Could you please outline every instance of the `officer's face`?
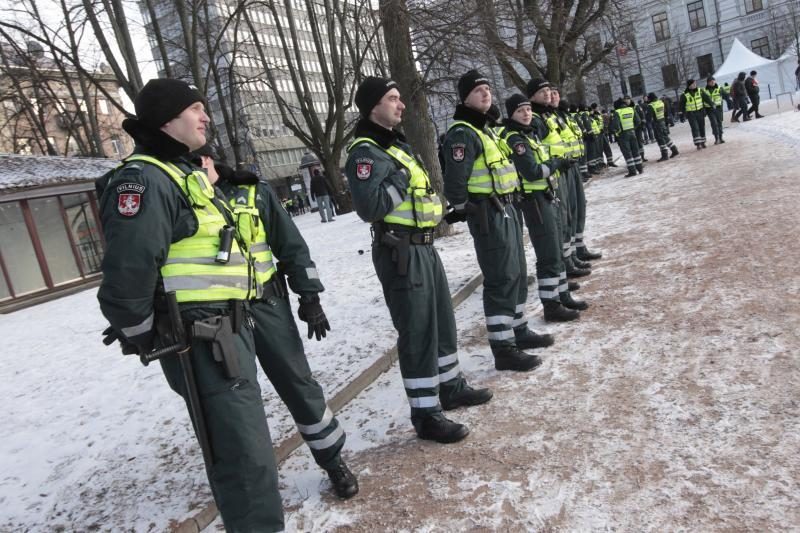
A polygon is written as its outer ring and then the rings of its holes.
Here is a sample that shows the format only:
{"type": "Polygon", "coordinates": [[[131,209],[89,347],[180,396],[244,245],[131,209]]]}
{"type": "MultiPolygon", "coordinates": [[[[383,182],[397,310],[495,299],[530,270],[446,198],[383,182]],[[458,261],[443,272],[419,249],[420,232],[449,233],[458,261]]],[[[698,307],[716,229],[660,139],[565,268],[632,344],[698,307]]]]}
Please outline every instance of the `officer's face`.
{"type": "Polygon", "coordinates": [[[716,84],[715,80],[711,80],[706,84],[710,87],[714,87],[716,84]]]}
{"type": "Polygon", "coordinates": [[[200,149],[206,142],[206,128],[210,121],[202,102],[196,102],[180,112],[181,114],[161,126],[161,130],[171,137],[187,146],[190,151],[200,149]]]}
{"type": "Polygon", "coordinates": [[[375,107],[371,110],[370,118],[373,122],[389,129],[393,128],[401,122],[402,118],[402,113],[405,108],[405,106],[401,100],[399,91],[396,89],[392,89],[386,93],[375,107]]]}
{"type": "Polygon", "coordinates": [[[550,105],[553,107],[558,107],[558,106],[560,102],[560,93],[556,90],[551,90],[550,101],[550,105]]]}
{"type": "Polygon", "coordinates": [[[467,97],[464,102],[465,105],[482,113],[486,113],[490,108],[492,104],[492,95],[490,86],[483,84],[474,88],[467,97]]]}
{"type": "Polygon", "coordinates": [[[550,105],[551,101],[551,95],[552,93],[550,87],[545,87],[540,89],[532,96],[530,100],[535,103],[545,106],[550,105]]]}
{"type": "Polygon", "coordinates": [[[213,158],[206,156],[201,156],[201,160],[202,162],[201,167],[206,171],[208,179],[211,184],[214,184],[218,181],[219,175],[216,170],[213,158]]]}
{"type": "Polygon", "coordinates": [[[522,105],[515,110],[511,117],[515,121],[523,125],[529,125],[532,119],[532,109],[530,105],[522,105]]]}

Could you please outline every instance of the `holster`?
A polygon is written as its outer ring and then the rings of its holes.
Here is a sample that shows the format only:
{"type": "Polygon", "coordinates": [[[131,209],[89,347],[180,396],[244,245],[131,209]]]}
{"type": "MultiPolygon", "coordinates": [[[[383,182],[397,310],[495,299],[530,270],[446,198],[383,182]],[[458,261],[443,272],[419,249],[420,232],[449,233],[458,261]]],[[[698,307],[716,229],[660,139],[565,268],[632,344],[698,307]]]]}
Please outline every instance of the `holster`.
{"type": "Polygon", "coordinates": [[[194,321],[191,327],[191,334],[193,338],[211,343],[213,356],[216,361],[222,364],[226,377],[230,379],[238,378],[241,374],[239,364],[237,351],[235,347],[233,326],[231,316],[221,315],[194,321]]]}
{"type": "Polygon", "coordinates": [[[272,278],[263,285],[262,299],[266,300],[272,297],[283,299],[288,299],[288,289],[285,274],[279,270],[272,276],[272,278]]]}
{"type": "Polygon", "coordinates": [[[380,233],[379,243],[392,249],[392,261],[395,263],[398,276],[406,276],[408,269],[409,252],[410,244],[410,234],[406,233],[397,234],[386,231],[380,233]]]}

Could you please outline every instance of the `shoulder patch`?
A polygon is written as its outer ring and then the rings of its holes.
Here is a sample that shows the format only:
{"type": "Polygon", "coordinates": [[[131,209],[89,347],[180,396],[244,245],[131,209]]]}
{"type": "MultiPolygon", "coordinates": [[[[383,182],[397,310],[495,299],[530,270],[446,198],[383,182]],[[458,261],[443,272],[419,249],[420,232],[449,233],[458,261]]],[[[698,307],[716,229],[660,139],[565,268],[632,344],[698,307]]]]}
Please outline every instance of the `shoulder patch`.
{"type": "Polygon", "coordinates": [[[119,185],[116,188],[118,198],[117,209],[120,214],[127,217],[133,217],[140,211],[146,186],[138,183],[133,183],[127,182],[119,185]]]}
{"type": "Polygon", "coordinates": [[[370,178],[374,162],[373,158],[362,157],[355,160],[356,166],[356,175],[358,179],[362,180],[366,180],[370,178]]]}
{"type": "Polygon", "coordinates": [[[466,145],[462,143],[455,143],[451,145],[451,157],[453,161],[460,162],[464,160],[465,156],[465,149],[466,145]]]}
{"type": "Polygon", "coordinates": [[[524,155],[526,152],[527,148],[524,142],[519,142],[514,145],[514,150],[517,155],[524,155]]]}

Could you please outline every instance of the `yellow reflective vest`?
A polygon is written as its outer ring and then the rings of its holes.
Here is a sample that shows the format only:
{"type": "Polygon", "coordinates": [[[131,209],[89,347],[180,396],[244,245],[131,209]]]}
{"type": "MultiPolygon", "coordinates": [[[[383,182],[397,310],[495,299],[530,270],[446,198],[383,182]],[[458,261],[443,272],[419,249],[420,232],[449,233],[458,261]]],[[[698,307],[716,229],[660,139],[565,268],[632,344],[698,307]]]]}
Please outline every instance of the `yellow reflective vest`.
{"type": "Polygon", "coordinates": [[[468,192],[476,194],[510,194],[519,188],[519,179],[513,164],[508,158],[499,145],[499,140],[491,130],[487,133],[464,121],[455,121],[450,127],[466,126],[476,133],[480,140],[483,148],[481,153],[475,160],[467,185],[468,192]]]}
{"type": "MultiPolygon", "coordinates": [[[[548,148],[531,137],[522,133],[514,131],[508,131],[505,127],[497,132],[501,135],[502,141],[509,151],[511,150],[509,140],[512,134],[517,134],[523,136],[526,140],[532,152],[537,163],[542,164],[550,159],[548,148]]],[[[532,181],[524,179],[520,175],[520,181],[524,192],[542,191],[548,189],[548,181],[544,178],[532,181]]]]}
{"type": "Polygon", "coordinates": [[[703,105],[702,92],[698,89],[694,95],[688,91],[684,92],[685,102],[685,109],[687,112],[698,111],[703,109],[703,105]]]}
{"type": "MultiPolygon", "coordinates": [[[[212,200],[215,196],[215,190],[204,172],[198,170],[187,174],[174,164],[136,153],[124,162],[139,161],[155,165],[167,174],[179,187],[189,200],[198,222],[198,228],[195,234],[170,245],[165,263],[160,270],[165,292],[175,292],[178,302],[200,302],[223,301],[231,299],[247,299],[255,294],[248,258],[243,254],[236,239],[232,243],[231,252],[227,263],[219,263],[215,260],[219,249],[221,229],[229,224],[220,209],[212,200]]],[[[224,209],[225,203],[218,203],[224,209]]]]}
{"type": "Polygon", "coordinates": [[[413,156],[396,146],[392,146],[387,149],[381,146],[371,138],[365,137],[360,137],[355,139],[348,149],[350,152],[356,145],[367,142],[377,146],[398,162],[409,174],[409,183],[404,200],[392,211],[383,218],[383,222],[419,228],[431,228],[436,226],[441,220],[443,216],[443,205],[441,199],[431,186],[429,178],[424,168],[413,156]]]}
{"type": "Polygon", "coordinates": [[[620,123],[621,131],[628,131],[634,129],[634,118],[635,112],[633,108],[627,107],[623,107],[614,111],[616,114],[620,123]]]}
{"type": "Polygon", "coordinates": [[[270,281],[276,271],[270,246],[267,241],[267,234],[256,203],[257,193],[257,185],[250,184],[237,187],[233,195],[229,200],[236,224],[237,229],[243,241],[247,246],[247,252],[252,261],[256,283],[257,297],[261,296],[264,284],[270,281]]]}

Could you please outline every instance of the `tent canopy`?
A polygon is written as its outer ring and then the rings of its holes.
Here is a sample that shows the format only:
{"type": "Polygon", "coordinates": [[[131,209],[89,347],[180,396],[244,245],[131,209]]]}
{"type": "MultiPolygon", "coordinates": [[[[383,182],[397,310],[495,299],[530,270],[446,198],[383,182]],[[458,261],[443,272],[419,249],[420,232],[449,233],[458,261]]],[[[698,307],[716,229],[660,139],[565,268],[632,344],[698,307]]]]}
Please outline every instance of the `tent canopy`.
{"type": "Polygon", "coordinates": [[[740,71],[748,73],[752,70],[755,70],[759,67],[773,63],[773,60],[765,58],[753,52],[746,47],[735,37],[728,54],[720,68],[715,72],[714,77],[719,78],[736,77],[740,71]]]}
{"type": "Polygon", "coordinates": [[[772,97],[776,94],[794,88],[793,75],[788,76],[786,70],[787,61],[770,60],[759,55],[746,48],[739,40],[735,38],[728,54],[722,66],[713,74],[718,83],[731,82],[741,72],[748,73],[753,70],[757,71],[757,76],[763,100],[772,97]]]}

